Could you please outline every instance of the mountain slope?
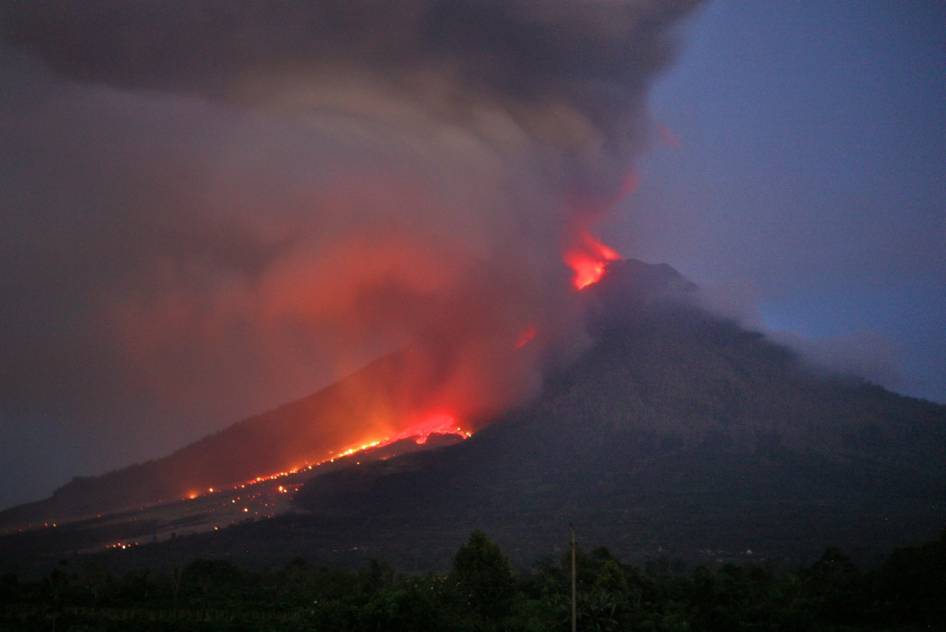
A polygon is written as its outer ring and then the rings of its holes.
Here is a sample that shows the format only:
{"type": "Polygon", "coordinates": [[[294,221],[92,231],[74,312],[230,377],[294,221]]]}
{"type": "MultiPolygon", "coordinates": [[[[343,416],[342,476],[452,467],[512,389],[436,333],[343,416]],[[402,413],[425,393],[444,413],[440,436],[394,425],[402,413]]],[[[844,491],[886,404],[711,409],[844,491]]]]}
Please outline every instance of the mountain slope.
{"type": "Polygon", "coordinates": [[[460,444],[327,473],[305,484],[294,500],[300,512],[123,553],[122,564],[160,564],[172,546],[179,556],[231,557],[262,563],[287,560],[300,554],[332,562],[349,562],[368,557],[385,558],[405,569],[443,566],[473,527],[488,530],[518,562],[530,562],[562,545],[568,524],[574,523],[585,542],[606,544],[627,557],[670,555],[694,560],[748,558],[798,559],[813,556],[832,543],[867,558],[912,539],[930,537],[946,525],[946,407],[898,395],[856,379],[822,375],[805,367],[793,353],[758,334],[701,310],[692,299],[696,289],[670,267],[628,261],[613,265],[603,282],[587,291],[591,346],[573,363],[548,375],[541,395],[460,444]]]}
{"type": "Polygon", "coordinates": [[[567,523],[574,522],[593,542],[603,542],[630,555],[668,551],[689,558],[744,552],[781,557],[809,556],[830,542],[867,553],[936,533],[946,522],[946,407],[901,396],[857,380],[819,375],[805,368],[792,353],[756,334],[676,299],[687,284],[669,271],[631,262],[614,271],[598,293],[600,312],[591,327],[595,343],[576,363],[549,379],[541,398],[463,444],[435,453],[338,473],[305,487],[297,502],[318,516],[355,524],[369,516],[383,516],[385,534],[368,529],[354,545],[367,546],[381,538],[423,551],[415,533],[438,534],[484,527],[525,559],[561,543],[567,523]]]}
{"type": "Polygon", "coordinates": [[[419,369],[408,351],[384,356],[353,374],[308,397],[236,423],[219,432],[197,441],[165,457],[93,477],[78,477],[55,491],[51,498],[0,512],[0,529],[29,522],[60,521],[183,498],[195,490],[223,487],[326,458],[332,450],[342,446],[357,445],[392,431],[382,423],[370,421],[379,418],[378,410],[409,410],[418,404],[410,399],[410,393],[426,392],[437,376],[419,369]],[[359,429],[353,436],[353,425],[359,429]]]}

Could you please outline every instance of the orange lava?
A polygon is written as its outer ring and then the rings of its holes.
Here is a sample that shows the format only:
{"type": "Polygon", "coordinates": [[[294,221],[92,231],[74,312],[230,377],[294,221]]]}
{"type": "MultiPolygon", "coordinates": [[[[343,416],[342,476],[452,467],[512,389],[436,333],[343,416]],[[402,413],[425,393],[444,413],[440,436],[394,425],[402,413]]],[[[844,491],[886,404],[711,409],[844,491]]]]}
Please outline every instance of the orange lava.
{"type": "Polygon", "coordinates": [[[577,290],[582,290],[600,281],[604,274],[608,264],[621,258],[615,250],[601,242],[586,231],[582,231],[576,245],[567,251],[563,257],[564,261],[573,271],[572,285],[577,290]]]}
{"type": "Polygon", "coordinates": [[[467,438],[473,435],[469,432],[464,430],[459,424],[455,416],[445,412],[438,412],[426,416],[422,420],[390,439],[386,439],[381,445],[386,445],[400,440],[412,438],[419,445],[424,445],[432,434],[442,434],[447,435],[452,434],[467,438]]]}
{"type": "MultiPolygon", "coordinates": [[[[287,470],[258,476],[243,483],[235,485],[232,489],[241,489],[264,482],[272,481],[292,475],[304,470],[310,471],[319,466],[372,449],[380,448],[405,439],[412,439],[419,445],[425,445],[432,434],[453,435],[466,439],[472,437],[472,432],[464,428],[450,412],[436,412],[424,416],[406,429],[395,435],[368,440],[360,444],[332,452],[330,456],[322,460],[297,466],[287,470]]],[[[288,493],[287,489],[281,485],[276,488],[279,493],[288,493]]],[[[186,495],[189,500],[199,496],[195,491],[186,495]]]]}

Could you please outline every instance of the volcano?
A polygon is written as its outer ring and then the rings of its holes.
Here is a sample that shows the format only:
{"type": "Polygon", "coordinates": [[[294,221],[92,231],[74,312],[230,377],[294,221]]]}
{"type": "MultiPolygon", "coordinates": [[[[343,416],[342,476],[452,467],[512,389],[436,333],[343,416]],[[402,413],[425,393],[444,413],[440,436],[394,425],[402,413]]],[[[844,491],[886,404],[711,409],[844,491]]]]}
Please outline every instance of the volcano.
{"type": "Polygon", "coordinates": [[[403,551],[402,563],[420,568],[442,563],[473,526],[491,533],[523,564],[562,546],[567,525],[574,524],[588,542],[602,543],[630,558],[674,556],[693,561],[748,559],[808,560],[830,543],[867,559],[911,539],[934,536],[946,522],[946,406],[904,397],[851,376],[827,375],[810,368],[790,350],[738,324],[704,311],[692,300],[698,289],[669,266],[628,261],[611,264],[606,277],[593,288],[590,323],[593,344],[578,361],[548,378],[541,397],[480,432],[471,441],[441,451],[334,473],[303,488],[296,502],[326,524],[362,525],[372,516],[371,526],[347,533],[342,543],[382,557],[388,549],[403,551]]]}
{"type": "MultiPolygon", "coordinates": [[[[277,562],[302,554],[335,563],[382,557],[406,569],[440,568],[473,528],[485,529],[519,562],[528,563],[559,548],[569,524],[574,524],[585,541],[605,544],[627,558],[670,556],[691,560],[752,559],[805,560],[834,543],[861,557],[880,555],[910,539],[932,537],[946,522],[946,406],[905,397],[854,377],[827,374],[811,369],[789,349],[699,307],[698,289],[670,267],[627,260],[610,262],[602,281],[583,289],[590,346],[574,361],[548,373],[541,394],[505,414],[467,440],[430,443],[429,449],[336,467],[295,486],[289,513],[116,554],[129,563],[159,563],[171,545],[182,554],[239,558],[244,561],[277,562]]],[[[346,388],[345,380],[319,394],[227,429],[160,461],[65,486],[48,502],[4,512],[7,522],[60,508],[128,505],[120,490],[145,488],[145,481],[179,480],[186,468],[226,469],[234,480],[262,467],[259,453],[279,464],[285,438],[296,436],[313,412],[346,388]],[[244,461],[252,444],[255,462],[244,461]]],[[[396,386],[400,376],[396,356],[382,359],[349,379],[396,386]]],[[[0,550],[14,551],[33,535],[25,533],[0,538],[0,550]]],[[[72,545],[66,536],[56,545],[65,551],[72,545]]]]}

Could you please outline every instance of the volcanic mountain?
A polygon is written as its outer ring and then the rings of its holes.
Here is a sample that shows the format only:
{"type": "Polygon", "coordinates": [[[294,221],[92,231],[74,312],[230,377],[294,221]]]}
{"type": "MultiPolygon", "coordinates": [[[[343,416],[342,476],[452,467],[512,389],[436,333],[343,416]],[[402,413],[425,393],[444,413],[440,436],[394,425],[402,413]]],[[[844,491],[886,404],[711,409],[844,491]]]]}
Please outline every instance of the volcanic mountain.
{"type": "Polygon", "coordinates": [[[305,486],[295,501],[322,522],[323,533],[339,533],[332,525],[356,525],[331,547],[355,546],[376,556],[400,550],[403,563],[422,567],[443,562],[470,529],[477,526],[492,534],[517,558],[526,562],[563,544],[568,523],[574,524],[587,542],[603,543],[629,557],[674,555],[693,560],[740,557],[806,559],[832,543],[865,558],[914,538],[932,537],[946,525],[946,406],[904,397],[853,377],[828,375],[808,367],[793,352],[752,331],[700,309],[691,299],[695,288],[668,266],[627,261],[614,264],[595,291],[591,326],[592,346],[573,364],[548,378],[541,397],[463,443],[443,450],[337,472],[305,486]]]}
{"type": "MultiPolygon", "coordinates": [[[[569,524],[575,525],[585,542],[605,544],[628,558],[667,555],[694,560],[748,558],[806,559],[832,543],[867,558],[914,538],[930,537],[946,525],[946,406],[901,396],[856,378],[827,374],[810,368],[789,349],[699,307],[696,288],[670,267],[629,260],[611,263],[603,281],[586,289],[590,345],[575,361],[548,374],[541,394],[462,442],[436,449],[339,469],[308,480],[295,494],[293,513],[186,538],[172,543],[181,553],[277,562],[301,554],[335,562],[372,557],[386,558],[406,569],[442,566],[473,527],[487,530],[518,562],[528,562],[559,547],[569,524]]],[[[131,489],[140,471],[226,458],[219,452],[238,448],[248,435],[257,446],[277,445],[328,391],[236,426],[154,464],[109,475],[115,485],[131,489]]],[[[166,552],[162,543],[137,548],[127,559],[157,562],[166,552]]],[[[393,378],[386,359],[363,374],[393,378]]],[[[81,483],[72,483],[53,497],[80,497],[81,483]]]]}
{"type": "Polygon", "coordinates": [[[110,512],[128,510],[202,495],[209,489],[219,490],[246,482],[255,482],[329,460],[358,449],[411,440],[424,445],[429,435],[440,435],[432,444],[442,445],[446,434],[461,438],[469,434],[447,415],[430,415],[395,433],[381,424],[372,422],[381,410],[413,410],[421,406],[412,396],[431,390],[438,379],[425,363],[416,361],[411,350],[386,355],[351,375],[303,399],[289,403],[266,413],[245,419],[162,458],[92,477],[77,477],[54,492],[50,499],[19,506],[0,512],[0,529],[47,522],[63,522],[110,512]],[[352,425],[358,428],[353,442],[352,425]]]}

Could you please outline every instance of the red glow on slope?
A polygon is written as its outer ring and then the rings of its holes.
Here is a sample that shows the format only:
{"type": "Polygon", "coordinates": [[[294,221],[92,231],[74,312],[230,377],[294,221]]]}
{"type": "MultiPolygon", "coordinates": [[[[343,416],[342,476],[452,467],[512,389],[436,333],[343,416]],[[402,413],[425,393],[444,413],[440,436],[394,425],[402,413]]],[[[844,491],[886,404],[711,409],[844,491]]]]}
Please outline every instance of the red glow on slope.
{"type": "Polygon", "coordinates": [[[331,460],[343,457],[374,448],[383,447],[404,439],[412,439],[419,445],[424,445],[433,434],[454,435],[466,439],[472,436],[472,433],[461,426],[455,415],[447,412],[435,412],[422,417],[397,434],[371,440],[359,445],[351,447],[334,454],[331,460]]]}
{"type": "Polygon", "coordinates": [[[456,417],[449,413],[440,412],[431,414],[394,437],[388,443],[404,439],[413,438],[418,445],[424,445],[431,435],[438,434],[451,435],[457,435],[467,438],[472,435],[467,431],[463,430],[457,421],[456,417]]]}
{"type": "Polygon", "coordinates": [[[564,256],[564,261],[573,271],[572,284],[576,290],[582,290],[600,281],[606,270],[608,263],[621,259],[620,255],[613,249],[598,240],[586,231],[582,231],[577,244],[566,252],[564,256]]]}

